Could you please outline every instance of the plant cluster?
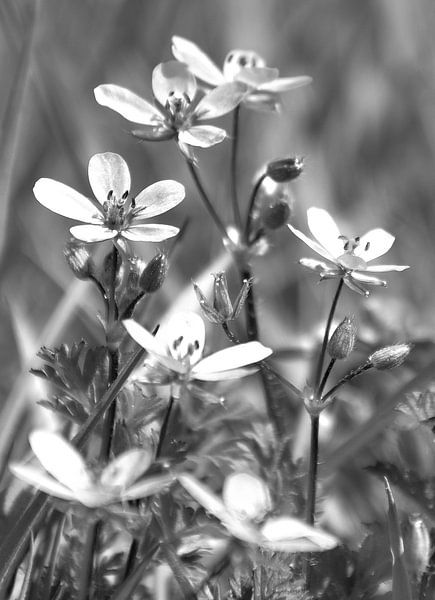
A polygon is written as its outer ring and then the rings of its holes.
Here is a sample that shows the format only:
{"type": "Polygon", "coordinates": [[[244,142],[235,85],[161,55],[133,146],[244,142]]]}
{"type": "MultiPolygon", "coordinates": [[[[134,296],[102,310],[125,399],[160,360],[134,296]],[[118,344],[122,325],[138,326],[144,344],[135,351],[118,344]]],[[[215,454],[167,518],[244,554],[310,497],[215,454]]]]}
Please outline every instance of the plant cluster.
{"type": "MultiPolygon", "coordinates": [[[[384,484],[385,524],[367,523],[361,540],[353,544],[323,512],[328,490],[319,474],[322,416],[338,404],[342,390],[354,379],[403,365],[412,348],[405,342],[372,349],[355,362],[359,342],[356,318],[347,314],[339,324],[334,318],[345,285],[356,298],[369,296],[369,288],[387,286],[380,273],[405,271],[405,265],[371,263],[391,250],[395,237],[379,227],[353,238],[343,234],[326,210],[313,207],[306,212],[311,238],[292,224],[291,184],[303,172],[303,160],[297,156],[271,160],[258,176],[245,203],[238,195],[239,116],[242,110],[280,111],[282,94],[310,83],[310,77],[282,77],[254,51],[232,50],[221,69],[193,43],[175,35],[171,46],[175,60],[158,65],[152,73],[152,101],[116,84],[101,84],[94,90],[96,101],[135,124],[131,134],[143,141],[175,142],[239,277],[241,286],[233,297],[224,271],[213,273],[209,283],[192,283],[197,300],[189,312],[175,312],[154,323],[145,315],[148,301],[165,285],[177,239],[184,234],[179,227],[150,221],[183,203],[186,192],[182,182],[161,180],[136,193],[125,159],[113,152],[98,153],[89,160],[88,176],[93,198],[53,179],[41,178],[34,185],[35,198],[47,209],[81,223],[72,227],[65,248],[65,260],[76,278],[89,281],[99,291],[103,344],[91,348],[85,340],[39,351],[43,365],[32,372],[49,383],[54,394],[40,404],[55,415],[56,432],[36,428],[29,434],[30,454],[10,462],[19,514],[2,539],[1,597],[76,600],[144,598],[264,599],[357,598],[429,599],[434,587],[431,569],[433,507],[412,516],[405,536],[392,488],[407,490],[419,507],[435,487],[418,488],[422,483],[385,462],[374,465],[370,474],[384,484]],[[301,258],[300,263],[317,274],[320,281],[334,279],[335,287],[313,373],[303,390],[280,373],[274,361],[274,350],[260,341],[253,259],[266,255],[276,230],[286,229],[322,258],[301,258]],[[227,225],[203,182],[198,151],[218,144],[231,137],[229,173],[233,222],[227,225]],[[309,454],[303,459],[292,455],[296,411],[309,421],[309,454]],[[206,326],[220,328],[228,341],[224,349],[210,349],[206,344],[206,326]],[[147,263],[134,251],[142,243],[165,243],[147,263]],[[244,390],[265,401],[265,414],[252,415],[244,390]],[[208,122],[232,113],[232,133],[208,122]],[[331,383],[336,363],[347,365],[331,383]]],[[[434,415],[433,397],[428,393],[408,395],[408,402],[397,406],[403,419],[431,428],[434,415]]]]}

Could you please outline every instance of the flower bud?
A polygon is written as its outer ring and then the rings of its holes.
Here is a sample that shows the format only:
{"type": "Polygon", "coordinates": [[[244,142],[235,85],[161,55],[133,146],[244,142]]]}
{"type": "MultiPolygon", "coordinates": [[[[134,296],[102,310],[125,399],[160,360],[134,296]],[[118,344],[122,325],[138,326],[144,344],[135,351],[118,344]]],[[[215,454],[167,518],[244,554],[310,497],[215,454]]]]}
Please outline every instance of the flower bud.
{"type": "Polygon", "coordinates": [[[74,274],[78,279],[85,280],[89,278],[93,271],[93,261],[89,252],[84,244],[74,240],[70,240],[66,245],[64,249],[64,256],[68,265],[74,274]]]}
{"type": "Polygon", "coordinates": [[[139,284],[142,290],[146,293],[153,293],[159,290],[162,286],[166,278],[169,266],[167,257],[163,252],[159,252],[153,259],[151,259],[143,271],[140,277],[139,284]]]}
{"type": "Polygon", "coordinates": [[[379,370],[391,369],[399,366],[406,360],[412,348],[411,344],[406,343],[402,344],[397,344],[379,349],[369,356],[368,363],[373,367],[379,370]]]}
{"type": "Polygon", "coordinates": [[[280,159],[270,162],[267,166],[266,175],[278,183],[282,183],[291,181],[297,178],[303,172],[303,160],[297,157],[280,159]]]}
{"type": "Polygon", "coordinates": [[[338,360],[347,358],[353,350],[355,344],[357,328],[356,329],[355,319],[352,315],[351,317],[345,317],[344,319],[337,327],[329,340],[327,350],[332,359],[338,360]]]}
{"type": "Polygon", "coordinates": [[[276,198],[270,198],[261,208],[261,221],[265,229],[274,230],[286,225],[291,215],[291,209],[287,198],[283,194],[276,198]]]}

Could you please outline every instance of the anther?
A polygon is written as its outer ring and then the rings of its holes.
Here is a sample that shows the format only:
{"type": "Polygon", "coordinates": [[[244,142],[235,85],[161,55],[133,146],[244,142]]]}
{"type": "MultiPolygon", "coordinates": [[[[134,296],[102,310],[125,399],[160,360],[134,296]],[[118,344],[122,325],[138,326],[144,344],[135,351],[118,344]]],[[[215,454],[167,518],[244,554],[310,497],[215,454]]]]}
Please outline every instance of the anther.
{"type": "Polygon", "coordinates": [[[108,201],[112,201],[111,200],[113,196],[113,190],[111,190],[108,192],[107,199],[108,201]]]}
{"type": "Polygon", "coordinates": [[[123,194],[121,198],[123,199],[121,200],[126,200],[128,196],[129,192],[127,189],[123,194]]]}

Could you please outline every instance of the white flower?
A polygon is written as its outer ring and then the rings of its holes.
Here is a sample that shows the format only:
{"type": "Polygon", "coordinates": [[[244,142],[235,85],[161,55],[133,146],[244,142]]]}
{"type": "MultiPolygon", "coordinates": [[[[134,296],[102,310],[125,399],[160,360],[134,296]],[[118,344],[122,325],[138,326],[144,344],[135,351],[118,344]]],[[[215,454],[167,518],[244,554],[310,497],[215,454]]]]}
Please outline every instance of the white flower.
{"type": "Polygon", "coordinates": [[[367,263],[385,254],[393,245],[395,238],[391,234],[380,228],[373,229],[361,236],[349,238],[341,234],[334,220],[326,210],[312,207],[307,212],[308,226],[315,240],[313,240],[291,225],[288,225],[289,229],[312,249],[332,264],[328,264],[322,261],[306,258],[299,260],[302,265],[320,273],[321,279],[336,278],[342,278],[345,284],[352,290],[368,297],[369,292],[363,285],[386,286],[386,282],[366,273],[379,273],[405,270],[410,267],[403,265],[375,265],[369,266],[367,263]]]}
{"type": "Polygon", "coordinates": [[[248,85],[249,92],[242,101],[252,108],[264,108],[276,110],[280,105],[279,94],[310,83],[312,78],[304,76],[280,78],[278,69],[266,67],[264,59],[254,51],[240,50],[233,50],[228,53],[225,59],[222,70],[218,68],[212,60],[194,43],[184,38],[177,36],[172,37],[172,51],[175,58],[186,64],[194,75],[211,86],[220,86],[226,82],[238,81],[248,85]]]}
{"type": "Polygon", "coordinates": [[[209,125],[198,124],[205,120],[217,118],[231,111],[240,103],[247,91],[247,86],[241,82],[226,82],[201,97],[195,77],[184,64],[174,61],[169,61],[156,66],[152,75],[152,89],[156,101],[154,105],[127,89],[113,84],[99,85],[94,91],[96,100],[100,105],[108,107],[120,114],[129,121],[146,126],[144,129],[133,131],[134,135],[144,140],[157,141],[176,138],[181,150],[190,158],[189,146],[207,148],[223,141],[227,132],[221,128],[209,125]]]}
{"type": "Polygon", "coordinates": [[[220,520],[229,532],[235,537],[247,543],[256,545],[268,550],[287,552],[308,552],[330,550],[339,544],[338,539],[320,529],[308,525],[296,518],[285,516],[265,518],[272,508],[270,493],[265,483],[257,477],[247,473],[233,473],[225,480],[221,499],[208,488],[188,473],[176,477],[180,483],[198,503],[220,520]]]}
{"type": "Polygon", "coordinates": [[[58,214],[88,224],[71,227],[70,232],[74,237],[85,242],[96,242],[112,239],[120,236],[132,241],[144,241],[159,242],[174,236],[178,233],[179,229],[173,226],[158,224],[145,224],[146,220],[169,210],[181,202],[185,195],[184,185],[172,180],[159,181],[147,187],[135,197],[129,197],[131,182],[130,174],[127,164],[120,155],[109,152],[95,155],[90,159],[88,170],[89,179],[96,201],[91,200],[70,187],[53,179],[43,178],[36,182],[33,190],[36,198],[42,205],[58,214]]]}
{"type": "Polygon", "coordinates": [[[77,502],[92,508],[129,500],[140,499],[157,493],[174,481],[174,476],[167,474],[152,475],[135,483],[148,469],[153,461],[154,453],[152,449],[132,449],[121,454],[114,459],[98,474],[86,466],[84,459],[70,443],[56,433],[40,430],[30,433],[29,440],[32,449],[43,468],[26,463],[12,463],[9,468],[16,477],[52,496],[66,500],[77,502]]]}
{"type": "Polygon", "coordinates": [[[166,369],[170,375],[169,381],[188,385],[192,387],[195,381],[217,381],[233,379],[237,379],[254,373],[257,369],[253,364],[263,360],[272,354],[272,350],[255,341],[237,345],[217,352],[206,357],[202,358],[205,341],[205,330],[204,323],[198,315],[192,312],[178,313],[159,329],[155,337],[132,319],[123,321],[124,326],[135,341],[148,351],[158,364],[166,369]]]}

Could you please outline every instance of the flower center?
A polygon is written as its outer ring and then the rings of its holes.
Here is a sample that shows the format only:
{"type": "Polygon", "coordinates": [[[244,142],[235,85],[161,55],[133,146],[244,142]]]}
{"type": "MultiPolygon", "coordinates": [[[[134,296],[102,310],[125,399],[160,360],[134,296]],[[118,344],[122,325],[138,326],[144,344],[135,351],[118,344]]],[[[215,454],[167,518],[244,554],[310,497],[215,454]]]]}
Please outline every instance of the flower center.
{"type": "Polygon", "coordinates": [[[254,51],[232,50],[225,59],[223,68],[224,75],[227,80],[235,80],[240,72],[245,68],[264,67],[265,63],[264,59],[254,51]]]}
{"type": "MultiPolygon", "coordinates": [[[[366,261],[360,257],[354,254],[355,249],[359,247],[360,243],[360,237],[351,238],[341,235],[338,237],[343,241],[343,245],[344,253],[337,258],[337,260],[342,267],[346,270],[364,270],[368,267],[366,261]]],[[[370,244],[368,241],[363,251],[368,251],[370,244]]]]}
{"type": "Polygon", "coordinates": [[[195,364],[199,360],[198,352],[200,349],[200,345],[198,340],[188,341],[185,337],[181,335],[172,342],[171,349],[171,353],[173,357],[184,365],[189,368],[195,364]]]}
{"type": "Polygon", "coordinates": [[[129,206],[127,206],[128,190],[118,199],[112,190],[110,190],[106,200],[103,205],[104,221],[105,226],[109,229],[119,231],[123,230],[129,223],[131,219],[131,208],[134,212],[135,204],[134,198],[130,198],[129,206]]]}
{"type": "Polygon", "coordinates": [[[184,92],[182,95],[177,95],[175,91],[170,91],[165,104],[165,108],[169,115],[171,125],[176,129],[182,126],[185,122],[191,107],[192,102],[188,94],[184,92]]]}

